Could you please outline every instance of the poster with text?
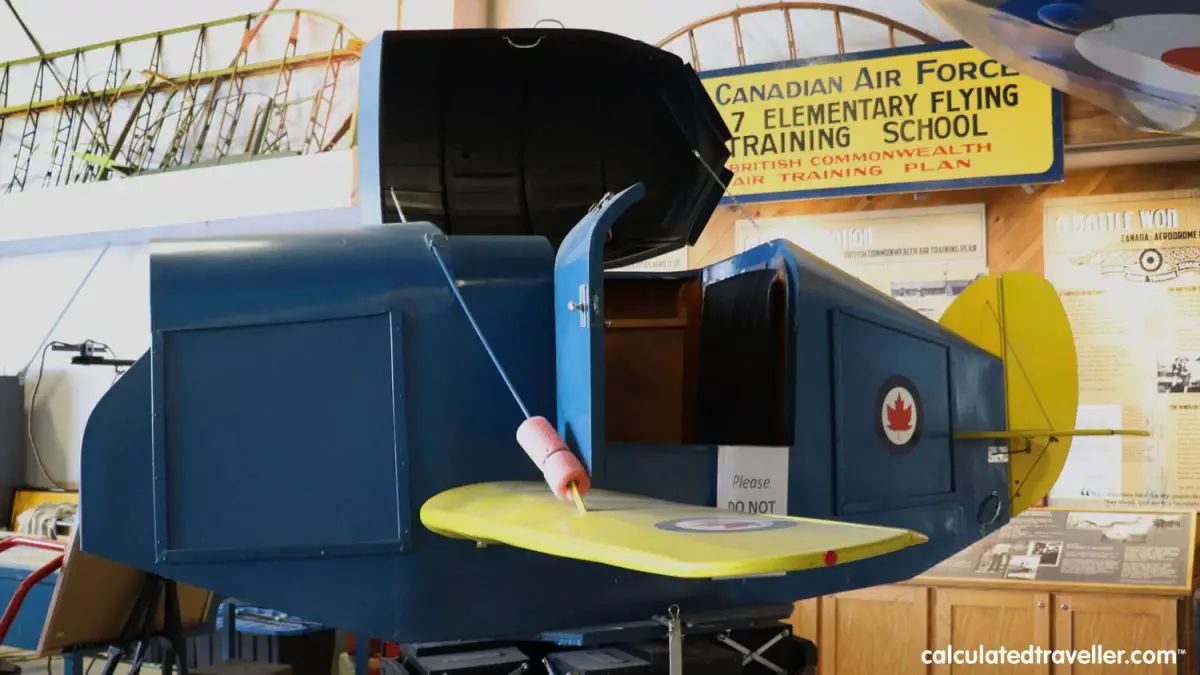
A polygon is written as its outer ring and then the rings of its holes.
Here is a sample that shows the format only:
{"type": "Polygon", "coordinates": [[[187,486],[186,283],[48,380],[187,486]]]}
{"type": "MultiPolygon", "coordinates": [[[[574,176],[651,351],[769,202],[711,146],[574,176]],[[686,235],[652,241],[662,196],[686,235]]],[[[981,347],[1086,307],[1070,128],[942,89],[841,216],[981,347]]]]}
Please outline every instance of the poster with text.
{"type": "Polygon", "coordinates": [[[1131,509],[1097,511],[1035,508],[1021,513],[1003,527],[923,573],[919,578],[965,580],[977,582],[1023,582],[1104,586],[1139,586],[1143,588],[1190,589],[1194,562],[1194,534],[1196,515],[1190,512],[1131,509]]]}
{"type": "Polygon", "coordinates": [[[1063,153],[1061,95],[1049,86],[1001,64],[963,41],[861,52],[789,62],[703,70],[699,76],[731,134],[727,166],[733,173],[725,203],[736,197],[741,203],[1050,182],[1063,179],[1063,153]]]}
{"type": "Polygon", "coordinates": [[[1050,504],[1069,506],[1084,505],[1194,508],[1200,506],[1200,191],[1175,191],[1047,200],[1044,213],[1045,277],[1057,287],[1075,335],[1080,373],[1080,410],[1077,426],[1138,428],[1150,431],[1148,437],[1076,438],[1063,473],[1050,494],[1050,504]]]}
{"type": "Polygon", "coordinates": [[[682,247],[677,249],[634,264],[609,270],[611,272],[632,272],[636,273],[659,272],[672,272],[685,271],[689,269],[688,247],[682,247]]]}
{"type": "Polygon", "coordinates": [[[985,206],[973,205],[805,216],[776,217],[737,222],[735,226],[736,248],[740,252],[774,239],[785,239],[830,263],[896,300],[936,321],[945,309],[970,282],[987,271],[985,206]]]}

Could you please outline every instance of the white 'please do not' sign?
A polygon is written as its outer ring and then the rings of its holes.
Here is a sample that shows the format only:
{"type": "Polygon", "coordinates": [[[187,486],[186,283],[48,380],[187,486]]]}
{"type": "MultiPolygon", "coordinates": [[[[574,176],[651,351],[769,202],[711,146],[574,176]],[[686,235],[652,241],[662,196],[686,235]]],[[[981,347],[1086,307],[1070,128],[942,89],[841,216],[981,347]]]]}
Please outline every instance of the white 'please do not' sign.
{"type": "Polygon", "coordinates": [[[719,448],[718,466],[717,507],[749,514],[763,514],[786,515],[788,507],[788,477],[789,447],[724,446],[719,448]]]}

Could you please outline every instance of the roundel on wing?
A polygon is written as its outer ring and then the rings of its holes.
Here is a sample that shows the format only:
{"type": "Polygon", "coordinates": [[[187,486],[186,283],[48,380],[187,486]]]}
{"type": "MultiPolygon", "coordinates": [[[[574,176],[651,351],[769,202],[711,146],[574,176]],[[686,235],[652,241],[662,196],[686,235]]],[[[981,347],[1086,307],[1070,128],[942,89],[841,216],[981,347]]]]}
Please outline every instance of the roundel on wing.
{"type": "Polygon", "coordinates": [[[919,391],[913,382],[905,377],[897,375],[888,378],[880,388],[876,402],[877,413],[875,423],[877,434],[891,453],[898,454],[905,454],[913,448],[919,440],[922,429],[923,411],[919,391]]]}
{"type": "Polygon", "coordinates": [[[1200,3],[1190,0],[922,0],[958,36],[1009,67],[1073,97],[1103,107],[1133,126],[1186,135],[1200,134],[1200,3]]]}
{"type": "Polygon", "coordinates": [[[1145,249],[1139,255],[1138,261],[1144,271],[1150,273],[1158,271],[1163,265],[1163,258],[1161,253],[1155,249],[1145,249]]]}
{"type": "Polygon", "coordinates": [[[699,517],[676,519],[658,522],[655,526],[660,529],[669,531],[712,534],[747,532],[788,528],[796,525],[795,521],[772,518],[766,518],[751,516],[718,516],[716,517],[699,517]]]}

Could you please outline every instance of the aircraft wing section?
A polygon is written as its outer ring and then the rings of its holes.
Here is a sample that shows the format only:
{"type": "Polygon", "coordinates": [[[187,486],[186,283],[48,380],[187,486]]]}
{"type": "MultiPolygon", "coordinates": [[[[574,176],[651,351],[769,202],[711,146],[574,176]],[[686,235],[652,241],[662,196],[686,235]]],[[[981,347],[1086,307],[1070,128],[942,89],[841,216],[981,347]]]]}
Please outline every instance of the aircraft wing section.
{"type": "Polygon", "coordinates": [[[906,530],[821,520],[779,516],[755,516],[709,507],[691,506],[644,497],[595,489],[588,493],[586,514],[553,496],[543,483],[498,482],[470,485],[445,491],[431,498],[422,506],[421,519],[426,527],[445,536],[513,546],[561,557],[596,562],[653,574],[687,578],[713,578],[797,571],[879,556],[928,541],[924,535],[906,530]]]}

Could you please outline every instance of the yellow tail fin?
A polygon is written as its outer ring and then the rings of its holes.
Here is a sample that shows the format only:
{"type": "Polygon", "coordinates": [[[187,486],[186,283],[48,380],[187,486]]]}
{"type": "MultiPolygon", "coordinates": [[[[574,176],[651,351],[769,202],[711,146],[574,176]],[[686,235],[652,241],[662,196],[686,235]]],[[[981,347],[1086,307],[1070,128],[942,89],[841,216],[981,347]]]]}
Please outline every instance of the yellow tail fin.
{"type": "Polygon", "coordinates": [[[1048,494],[1063,469],[1074,436],[1095,435],[1149,435],[1143,431],[1118,429],[1104,430],[1075,430],[1079,398],[1077,359],[1073,334],[1064,309],[1053,286],[1040,276],[1024,272],[1007,272],[998,276],[986,275],[971,283],[944,312],[940,324],[1004,361],[1007,428],[1003,430],[963,430],[955,439],[988,438],[1010,441],[1010,509],[1013,516],[1035,505],[1048,494]]]}

